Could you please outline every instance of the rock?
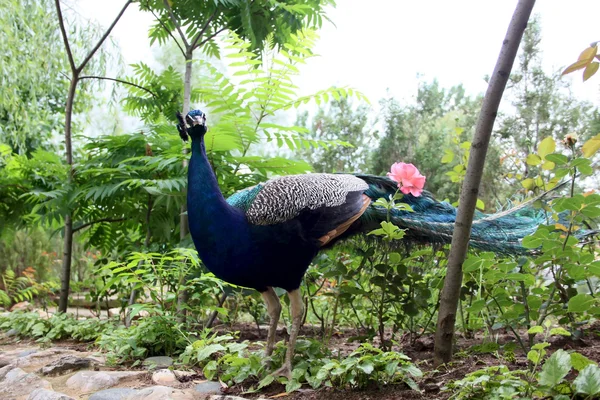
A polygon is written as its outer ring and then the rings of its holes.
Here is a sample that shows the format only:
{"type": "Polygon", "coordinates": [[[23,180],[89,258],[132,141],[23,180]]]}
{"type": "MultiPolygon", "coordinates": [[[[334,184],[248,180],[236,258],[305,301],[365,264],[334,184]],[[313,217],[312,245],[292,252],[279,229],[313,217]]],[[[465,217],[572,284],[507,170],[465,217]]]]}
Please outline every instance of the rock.
{"type": "Polygon", "coordinates": [[[74,398],[59,392],[55,392],[51,390],[43,389],[37,389],[30,393],[26,400],[75,400],[74,398]]]}
{"type": "Polygon", "coordinates": [[[26,357],[30,355],[38,352],[38,349],[27,349],[17,354],[17,358],[21,358],[26,357]]]}
{"type": "Polygon", "coordinates": [[[416,351],[425,351],[432,350],[434,347],[434,342],[433,337],[429,336],[425,336],[420,338],[416,340],[413,346],[416,351]]]}
{"type": "Polygon", "coordinates": [[[138,392],[137,390],[129,388],[113,388],[111,389],[107,389],[99,391],[91,395],[87,400],[125,400],[129,396],[131,396],[138,392]]]}
{"type": "Polygon", "coordinates": [[[3,380],[8,372],[15,368],[16,367],[12,364],[9,364],[1,368],[0,369],[0,381],[3,380]]]}
{"type": "Polygon", "coordinates": [[[6,332],[5,336],[8,337],[14,336],[18,335],[19,332],[15,329],[13,328],[11,329],[7,332],[6,332]]]}
{"type": "MultiPolygon", "coordinates": [[[[241,397],[230,395],[212,395],[206,400],[247,400],[241,397]]],[[[260,400],[262,399],[257,399],[260,400]]]]}
{"type": "Polygon", "coordinates": [[[41,318],[45,319],[49,319],[53,314],[52,312],[45,311],[41,309],[35,309],[31,312],[34,312],[38,314],[41,318]]]}
{"type": "Polygon", "coordinates": [[[164,385],[171,386],[179,382],[175,374],[171,370],[165,369],[161,369],[154,372],[152,376],[152,380],[155,384],[160,385],[164,385]]]}
{"type": "Polygon", "coordinates": [[[46,350],[40,351],[36,351],[28,354],[15,360],[15,364],[19,367],[29,367],[31,368],[36,367],[38,368],[46,365],[66,355],[78,354],[75,350],[71,350],[62,348],[51,348],[46,350]]]}
{"type": "Polygon", "coordinates": [[[440,391],[440,387],[437,384],[433,383],[429,383],[424,385],[423,390],[427,393],[439,392],[440,391]]]}
{"type": "Polygon", "coordinates": [[[36,352],[39,349],[25,348],[18,349],[2,352],[0,354],[0,367],[13,363],[17,358],[23,357],[36,352]]]}
{"type": "Polygon", "coordinates": [[[130,395],[125,398],[127,400],[193,400],[197,398],[191,393],[169,387],[163,386],[153,386],[138,391],[134,394],[130,395]]]}
{"type": "Polygon", "coordinates": [[[60,358],[41,368],[39,371],[42,375],[56,376],[79,370],[85,368],[89,368],[93,363],[97,363],[93,359],[89,358],[85,358],[79,357],[72,355],[68,355],[60,358]]]}
{"type": "Polygon", "coordinates": [[[165,356],[154,356],[156,357],[151,357],[147,358],[143,361],[143,365],[144,365],[151,368],[158,368],[160,369],[167,368],[173,364],[173,360],[171,357],[165,356]]]}
{"type": "Polygon", "coordinates": [[[210,394],[218,394],[222,393],[222,387],[220,383],[219,382],[209,381],[205,381],[200,383],[195,386],[195,391],[199,393],[210,394]]]}
{"type": "Polygon", "coordinates": [[[24,396],[29,394],[36,389],[52,389],[51,385],[48,381],[44,380],[32,373],[27,373],[19,368],[14,368],[6,374],[2,383],[0,386],[0,398],[10,398],[20,396],[24,396]]]}
{"type": "Polygon", "coordinates": [[[17,303],[10,308],[11,313],[12,312],[16,311],[31,310],[32,308],[31,304],[27,301],[25,301],[17,303]]]}
{"type": "Polygon", "coordinates": [[[66,383],[67,387],[87,393],[96,391],[114,386],[124,379],[143,375],[147,372],[141,371],[80,371],[68,379],[66,383]]]}

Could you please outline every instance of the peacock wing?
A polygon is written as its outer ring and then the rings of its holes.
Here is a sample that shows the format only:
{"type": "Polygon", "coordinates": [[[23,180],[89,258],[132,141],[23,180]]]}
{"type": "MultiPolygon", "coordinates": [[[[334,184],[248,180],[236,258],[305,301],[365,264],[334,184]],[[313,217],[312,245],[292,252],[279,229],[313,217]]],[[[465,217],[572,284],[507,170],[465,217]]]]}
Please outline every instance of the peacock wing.
{"type": "Polygon", "coordinates": [[[340,174],[305,174],[279,177],[270,180],[265,183],[235,194],[226,200],[232,205],[244,210],[249,223],[256,225],[274,225],[296,220],[301,223],[308,236],[318,240],[323,246],[346,231],[355,220],[359,218],[371,202],[370,198],[363,194],[369,187],[365,181],[352,175],[340,174]]]}

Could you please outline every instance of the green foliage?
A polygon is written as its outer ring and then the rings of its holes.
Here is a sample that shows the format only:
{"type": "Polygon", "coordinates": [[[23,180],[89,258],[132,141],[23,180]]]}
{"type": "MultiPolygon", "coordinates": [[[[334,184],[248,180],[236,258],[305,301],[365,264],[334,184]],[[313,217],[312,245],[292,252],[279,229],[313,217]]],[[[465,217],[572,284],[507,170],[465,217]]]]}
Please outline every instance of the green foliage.
{"type": "MultiPolygon", "coordinates": [[[[356,107],[348,98],[342,98],[338,100],[332,98],[327,106],[321,106],[312,119],[310,130],[307,136],[313,140],[340,141],[347,143],[352,146],[332,146],[310,149],[297,148],[297,153],[303,158],[309,161],[316,172],[367,172],[368,168],[370,143],[372,136],[367,127],[368,118],[371,111],[367,104],[361,103],[356,107]]],[[[308,112],[300,115],[297,123],[307,126],[308,112]]]]}
{"type": "Polygon", "coordinates": [[[91,319],[79,320],[70,315],[64,314],[59,314],[53,315],[49,318],[43,318],[37,313],[12,312],[12,313],[0,316],[0,329],[5,330],[12,329],[16,330],[18,335],[26,337],[38,338],[39,341],[45,341],[65,339],[74,339],[85,342],[95,341],[105,332],[112,331],[115,325],[114,321],[107,320],[91,319]]]}
{"type": "Polygon", "coordinates": [[[32,301],[35,297],[48,295],[48,293],[53,287],[52,282],[44,282],[40,284],[35,281],[31,275],[31,271],[26,270],[23,276],[16,276],[15,272],[8,268],[1,277],[2,281],[2,289],[0,289],[0,304],[8,308],[14,303],[25,301],[32,301]]]}
{"type": "Polygon", "coordinates": [[[161,0],[152,0],[140,4],[141,10],[150,11],[157,19],[149,33],[151,44],[155,42],[161,44],[169,40],[171,35],[179,33],[186,47],[193,49],[198,47],[206,54],[215,57],[219,57],[219,49],[214,40],[216,35],[225,30],[233,32],[250,43],[252,50],[260,50],[273,46],[282,46],[289,42],[291,35],[306,27],[315,28],[321,27],[324,16],[324,6],[335,3],[330,0],[304,0],[284,1],[270,0],[266,2],[250,2],[243,0],[222,0],[210,2],[198,2],[187,0],[179,0],[165,3],[161,0]]]}
{"type": "Polygon", "coordinates": [[[319,387],[324,381],[334,387],[364,388],[371,384],[391,384],[404,383],[414,390],[418,390],[418,385],[413,381],[412,377],[421,377],[422,373],[415,365],[410,362],[410,358],[399,352],[385,352],[365,343],[342,360],[332,360],[324,364],[314,378],[309,381],[313,387],[319,387]]]}
{"type": "MultiPolygon", "coordinates": [[[[3,61],[0,65],[3,92],[0,98],[0,142],[7,143],[15,153],[30,154],[37,149],[54,148],[50,140],[64,128],[64,100],[67,96],[69,82],[61,74],[70,69],[55,17],[54,1],[46,0],[1,0],[0,5],[0,24],[2,31],[0,38],[0,46],[3,50],[3,61]]],[[[74,27],[70,33],[71,39],[74,44],[73,50],[77,55],[81,50],[80,44],[92,41],[97,35],[95,26],[86,21],[85,26],[74,27]]],[[[93,103],[91,91],[98,83],[87,82],[78,90],[75,112],[80,113],[89,109],[93,103]]],[[[91,74],[102,75],[107,61],[107,54],[102,51],[102,56],[91,62],[86,71],[91,74]]]]}
{"type": "Polygon", "coordinates": [[[145,357],[157,355],[165,355],[170,356],[180,353],[188,343],[187,336],[181,331],[181,324],[178,324],[175,317],[170,315],[151,315],[138,321],[128,328],[122,326],[104,331],[97,341],[99,348],[107,353],[107,362],[115,364],[133,362],[137,364],[145,357]]]}
{"type": "Polygon", "coordinates": [[[575,379],[567,379],[575,365],[572,360],[582,357],[578,352],[569,353],[559,349],[548,358],[539,372],[522,370],[509,370],[505,365],[484,368],[468,374],[463,379],[450,382],[444,390],[453,392],[449,399],[511,399],[516,397],[521,399],[544,398],[562,399],[575,398],[580,395],[584,398],[594,398],[600,394],[600,385],[598,380],[600,376],[600,369],[596,364],[591,363],[582,368],[575,368],[578,372],[575,379]]]}

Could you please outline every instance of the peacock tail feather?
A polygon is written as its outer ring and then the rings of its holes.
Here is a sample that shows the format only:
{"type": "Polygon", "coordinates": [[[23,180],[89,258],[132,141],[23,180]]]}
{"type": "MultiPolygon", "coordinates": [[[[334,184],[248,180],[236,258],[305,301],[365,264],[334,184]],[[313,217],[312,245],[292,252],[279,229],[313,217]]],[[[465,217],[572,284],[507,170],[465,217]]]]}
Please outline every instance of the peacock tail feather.
{"type": "MultiPolygon", "coordinates": [[[[477,211],[474,219],[471,234],[470,244],[473,248],[501,253],[518,253],[526,251],[521,245],[522,238],[535,232],[538,226],[546,221],[544,214],[532,208],[530,203],[500,213],[487,215],[477,211]]],[[[414,212],[392,209],[389,216],[391,222],[401,228],[406,230],[405,240],[417,243],[435,243],[446,244],[451,242],[457,209],[447,202],[440,202],[434,199],[431,193],[424,191],[421,196],[404,195],[401,201],[411,206],[414,212]]],[[[385,177],[361,174],[355,175],[369,184],[369,189],[364,193],[374,200],[381,198],[388,198],[397,192],[397,182],[385,177]]],[[[382,207],[372,206],[360,217],[365,229],[375,229],[381,221],[388,220],[388,210],[382,207]]]]}

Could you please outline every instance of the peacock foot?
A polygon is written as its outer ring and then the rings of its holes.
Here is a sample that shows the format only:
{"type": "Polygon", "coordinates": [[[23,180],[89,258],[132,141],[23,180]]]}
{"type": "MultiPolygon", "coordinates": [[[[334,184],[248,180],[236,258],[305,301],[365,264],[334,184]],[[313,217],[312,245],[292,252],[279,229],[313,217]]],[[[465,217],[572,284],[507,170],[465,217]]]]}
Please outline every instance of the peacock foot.
{"type": "Polygon", "coordinates": [[[281,376],[285,377],[289,380],[291,380],[292,374],[292,368],[291,363],[286,362],[282,367],[272,373],[272,375],[276,377],[281,376]]]}

